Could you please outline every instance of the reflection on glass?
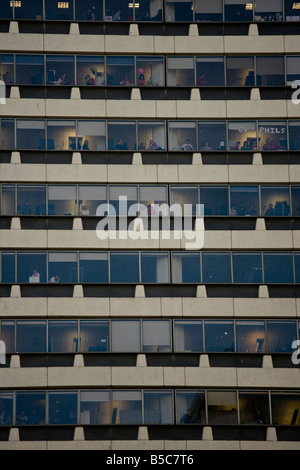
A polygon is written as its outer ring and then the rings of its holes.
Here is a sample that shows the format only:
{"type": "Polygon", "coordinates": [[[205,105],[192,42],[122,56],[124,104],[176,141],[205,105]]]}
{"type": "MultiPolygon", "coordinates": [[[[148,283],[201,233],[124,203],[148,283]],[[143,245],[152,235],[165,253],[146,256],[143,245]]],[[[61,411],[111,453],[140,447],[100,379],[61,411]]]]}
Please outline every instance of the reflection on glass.
{"type": "Polygon", "coordinates": [[[269,424],[270,420],[269,399],[267,392],[260,393],[256,392],[239,392],[239,402],[240,420],[241,424],[269,424]]]}
{"type": "Polygon", "coordinates": [[[143,320],[143,352],[171,352],[171,326],[169,320],[143,320]]]}
{"type": "Polygon", "coordinates": [[[133,391],[129,390],[124,391],[112,391],[112,424],[142,424],[142,392],[138,390],[133,391]]]}
{"type": "Polygon", "coordinates": [[[111,278],[110,281],[114,283],[139,283],[139,254],[137,253],[123,252],[125,253],[120,252],[116,253],[112,252],[110,255],[110,274],[111,278]]]}
{"type": "Polygon", "coordinates": [[[15,120],[13,119],[2,119],[1,122],[1,148],[11,150],[15,149],[15,120]]]}
{"type": "Polygon", "coordinates": [[[274,56],[270,57],[266,56],[258,56],[256,59],[256,67],[257,81],[257,85],[268,86],[285,86],[284,63],[284,58],[281,56],[274,56]]]}
{"type": "Polygon", "coordinates": [[[200,0],[194,0],[194,4],[193,6],[195,14],[195,21],[222,21],[223,17],[223,0],[215,0],[211,2],[204,2],[200,0]]]}
{"type": "MultiPolygon", "coordinates": [[[[5,347],[6,353],[14,353],[15,351],[15,321],[13,320],[1,320],[0,325],[0,339],[5,342],[5,347]]],[[[1,407],[0,405],[0,409],[2,409],[1,407]]]]}
{"type": "Polygon", "coordinates": [[[150,252],[152,253],[143,252],[141,255],[141,283],[169,283],[169,257],[168,253],[158,253],[150,252]]]}
{"type": "Polygon", "coordinates": [[[299,411],[300,407],[300,398],[298,393],[293,393],[271,392],[272,423],[272,424],[277,425],[300,425],[300,415],[299,411]]]}
{"type": "Polygon", "coordinates": [[[62,353],[70,353],[79,352],[78,335],[78,322],[75,320],[48,320],[48,351],[55,353],[57,352],[62,353]]]}
{"type": "Polygon", "coordinates": [[[300,187],[294,186],[292,186],[291,189],[292,208],[292,215],[295,216],[299,216],[300,214],[300,187]]]}
{"type": "Polygon", "coordinates": [[[205,323],[205,352],[234,352],[234,336],[233,321],[211,321],[207,320],[205,323]]]}
{"type": "Polygon", "coordinates": [[[16,54],[16,83],[21,84],[40,84],[40,85],[44,84],[44,56],[35,54],[33,55],[20,55],[16,54]]]}
{"type": "Polygon", "coordinates": [[[291,352],[295,349],[292,349],[292,343],[297,337],[297,330],[295,321],[283,321],[285,322],[277,321],[267,321],[268,352],[291,352]]]}
{"type": "Polygon", "coordinates": [[[282,21],[283,17],[283,13],[282,0],[256,0],[254,4],[255,9],[254,14],[254,21],[282,21]]]}
{"type": "Polygon", "coordinates": [[[100,424],[110,424],[111,420],[110,393],[109,391],[105,390],[98,391],[97,389],[92,391],[80,391],[80,424],[84,425],[93,424],[99,425],[100,424]]]}
{"type": "Polygon", "coordinates": [[[136,123],[133,121],[126,121],[122,122],[114,121],[115,122],[110,121],[108,124],[108,150],[136,150],[136,123]]]}
{"type": "Polygon", "coordinates": [[[108,352],[110,349],[109,328],[109,324],[108,320],[80,320],[80,336],[81,340],[80,349],[83,352],[108,352]]]}
{"type": "Polygon", "coordinates": [[[208,391],[207,394],[208,418],[208,424],[237,424],[237,401],[236,392],[232,391],[208,391]]]}
{"type": "Polygon", "coordinates": [[[46,352],[46,321],[42,320],[31,321],[21,320],[17,321],[17,330],[16,349],[19,353],[26,352],[34,353],[42,352],[46,352]]]}
{"type": "Polygon", "coordinates": [[[211,215],[228,215],[228,186],[200,186],[200,204],[204,204],[204,215],[208,216],[211,215]]]}
{"type": "Polygon", "coordinates": [[[184,21],[186,22],[193,21],[193,2],[189,0],[185,1],[166,0],[165,5],[165,22],[177,22],[184,21]]]}
{"type": "Polygon", "coordinates": [[[48,215],[59,215],[72,216],[77,214],[77,189],[75,185],[71,186],[71,185],[66,186],[60,185],[50,185],[48,188],[48,215]]]}
{"type": "Polygon", "coordinates": [[[49,392],[48,396],[49,406],[49,424],[75,424],[78,422],[77,415],[77,407],[78,393],[71,391],[57,391],[53,392],[49,392]]]}
{"type": "Polygon", "coordinates": [[[103,0],[75,0],[75,20],[92,21],[103,21],[103,0]]]}
{"type": "Polygon", "coordinates": [[[17,120],[16,124],[17,132],[17,149],[45,149],[45,122],[36,120],[17,120]]]}
{"type": "Polygon", "coordinates": [[[16,425],[37,425],[45,423],[46,411],[46,396],[45,392],[38,392],[34,391],[26,392],[16,391],[16,425]]]}
{"type": "Polygon", "coordinates": [[[2,187],[1,209],[1,215],[15,215],[15,185],[11,184],[3,184],[2,187]]]}
{"type": "Polygon", "coordinates": [[[16,274],[15,257],[15,253],[13,252],[2,252],[1,265],[1,279],[3,283],[14,283],[16,280],[15,276],[16,274]]]}
{"type": "Polygon", "coordinates": [[[236,352],[259,353],[263,353],[265,350],[265,322],[257,320],[237,320],[235,324],[236,330],[236,352]]]}
{"type": "Polygon", "coordinates": [[[52,0],[45,0],[45,5],[46,19],[49,20],[62,20],[60,21],[69,20],[73,20],[73,0],[64,1],[52,0]]]}
{"type": "Polygon", "coordinates": [[[230,204],[231,202],[230,211],[230,215],[235,216],[259,216],[259,186],[232,186],[230,189],[230,204]]]}
{"type": "Polygon", "coordinates": [[[246,21],[248,22],[253,20],[253,0],[225,0],[225,21],[234,21],[232,22],[241,21],[246,21]]]}
{"type": "Polygon", "coordinates": [[[182,186],[170,186],[170,199],[171,205],[175,204],[175,206],[180,205],[182,213],[189,215],[196,214],[196,204],[199,204],[198,197],[198,186],[190,186],[186,187],[182,186]]]}
{"type": "Polygon", "coordinates": [[[200,320],[174,320],[174,339],[175,343],[174,348],[175,352],[203,352],[203,322],[200,320]]]}
{"type": "Polygon", "coordinates": [[[187,390],[183,391],[176,391],[176,418],[177,424],[199,423],[206,424],[205,393],[199,390],[187,390]]]}
{"type": "Polygon", "coordinates": [[[14,83],[15,82],[14,77],[14,58],[13,54],[0,54],[0,80],[4,80],[3,81],[6,85],[10,85],[14,83]]]}
{"type": "Polygon", "coordinates": [[[289,121],[289,150],[299,150],[300,148],[300,121],[295,121],[293,122],[289,121]]]}
{"type": "Polygon", "coordinates": [[[19,215],[46,215],[46,186],[44,185],[38,186],[40,185],[18,185],[17,190],[17,210],[19,215]]]}
{"type": "Polygon", "coordinates": [[[150,391],[144,391],[144,425],[159,424],[173,424],[173,414],[172,391],[160,391],[152,390],[150,391]]]}

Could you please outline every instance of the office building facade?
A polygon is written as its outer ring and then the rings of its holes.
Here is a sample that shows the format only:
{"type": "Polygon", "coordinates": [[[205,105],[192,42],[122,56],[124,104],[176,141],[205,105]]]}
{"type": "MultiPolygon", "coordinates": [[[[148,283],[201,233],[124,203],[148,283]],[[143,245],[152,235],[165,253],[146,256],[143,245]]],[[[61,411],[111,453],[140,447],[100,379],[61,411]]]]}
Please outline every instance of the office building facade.
{"type": "Polygon", "coordinates": [[[300,449],[299,300],[300,262],[300,95],[297,91],[300,78],[300,4],[289,0],[239,0],[191,1],[147,0],[143,2],[118,0],[2,0],[0,8],[0,204],[1,210],[0,295],[0,450],[38,449],[154,450],[251,450],[300,449]]]}

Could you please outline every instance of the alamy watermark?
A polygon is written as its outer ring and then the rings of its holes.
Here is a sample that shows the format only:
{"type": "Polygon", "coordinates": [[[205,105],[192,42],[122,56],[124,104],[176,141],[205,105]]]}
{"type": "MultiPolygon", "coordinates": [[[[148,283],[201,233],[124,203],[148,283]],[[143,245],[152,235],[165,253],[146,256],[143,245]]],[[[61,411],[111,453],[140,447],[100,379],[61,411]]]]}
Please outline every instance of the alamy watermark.
{"type": "Polygon", "coordinates": [[[183,204],[183,210],[181,204],[175,203],[170,206],[166,203],[158,204],[149,204],[135,203],[128,205],[127,196],[120,196],[118,200],[118,215],[114,205],[105,203],[98,206],[96,216],[103,217],[96,227],[96,232],[98,239],[103,240],[129,240],[168,240],[172,239],[177,240],[182,240],[184,248],[188,250],[198,250],[203,248],[204,244],[204,204],[183,204]],[[171,219],[174,223],[171,229],[171,219]]]}
{"type": "Polygon", "coordinates": [[[296,80],[294,81],[293,81],[291,86],[292,88],[297,90],[292,93],[292,103],[296,105],[300,104],[300,80],[296,80]]]}
{"type": "Polygon", "coordinates": [[[0,80],[0,104],[4,104],[5,106],[6,102],[6,86],[4,81],[0,80]]]}

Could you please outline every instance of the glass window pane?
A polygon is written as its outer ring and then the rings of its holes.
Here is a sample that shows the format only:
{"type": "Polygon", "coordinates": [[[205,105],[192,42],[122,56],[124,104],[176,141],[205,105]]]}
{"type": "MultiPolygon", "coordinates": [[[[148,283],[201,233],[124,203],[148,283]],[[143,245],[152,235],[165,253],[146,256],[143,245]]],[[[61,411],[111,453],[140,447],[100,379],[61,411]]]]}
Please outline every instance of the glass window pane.
{"type": "Polygon", "coordinates": [[[259,216],[259,186],[231,186],[230,189],[231,215],[234,216],[259,216]]]}
{"type": "Polygon", "coordinates": [[[176,391],[176,420],[177,424],[199,423],[206,424],[206,415],[205,400],[205,396],[204,392],[196,390],[185,390],[183,391],[176,391]]]}
{"type": "Polygon", "coordinates": [[[9,18],[13,18],[13,4],[11,0],[3,0],[1,7],[0,13],[0,17],[5,19],[9,18]]]}
{"type": "Polygon", "coordinates": [[[134,2],[135,9],[134,13],[136,21],[150,21],[161,22],[163,18],[162,17],[162,8],[163,0],[146,0],[143,2],[134,2]]]}
{"type": "Polygon", "coordinates": [[[17,149],[45,149],[45,122],[36,120],[17,120],[17,149]]]}
{"type": "MultiPolygon", "coordinates": [[[[225,81],[224,78],[224,57],[196,57],[196,83],[198,87],[207,86],[224,86],[225,81]]],[[[205,5],[205,8],[209,9],[209,5],[205,5]]],[[[198,4],[200,1],[198,0],[198,4]]]]}
{"type": "Polygon", "coordinates": [[[283,17],[283,11],[282,0],[255,0],[254,6],[255,8],[254,15],[255,21],[282,21],[283,17]]]}
{"type": "Polygon", "coordinates": [[[56,392],[49,392],[48,398],[49,400],[49,424],[75,424],[78,422],[77,413],[77,407],[78,393],[71,391],[58,391],[56,392]]]}
{"type": "Polygon", "coordinates": [[[134,10],[133,5],[134,7],[134,2],[131,3],[131,8],[130,8],[128,3],[123,0],[106,0],[105,3],[105,17],[106,21],[132,21],[133,19],[134,10]]]}
{"type": "Polygon", "coordinates": [[[234,352],[234,334],[233,321],[210,321],[208,320],[204,322],[205,328],[205,352],[234,352]]]}
{"type": "Polygon", "coordinates": [[[78,266],[77,253],[69,252],[50,252],[48,256],[49,282],[76,283],[78,282],[78,266]]]}
{"type": "Polygon", "coordinates": [[[194,252],[173,252],[172,255],[172,284],[191,283],[201,283],[200,258],[200,253],[194,252]]]}
{"type": "Polygon", "coordinates": [[[237,424],[237,401],[236,392],[232,391],[208,391],[207,394],[208,416],[208,424],[237,424]]]}
{"type": "Polygon", "coordinates": [[[110,121],[108,124],[108,150],[136,150],[136,125],[135,121],[131,121],[117,122],[110,121]]]}
{"type": "Polygon", "coordinates": [[[46,400],[46,396],[45,392],[37,392],[33,391],[29,392],[22,392],[16,391],[16,425],[35,425],[44,424],[45,422],[46,400]]]}
{"type": "Polygon", "coordinates": [[[295,282],[298,283],[300,282],[300,254],[299,252],[295,252],[294,254],[295,272],[295,282]]]}
{"type": "Polygon", "coordinates": [[[112,352],[140,352],[141,348],[141,340],[140,321],[136,320],[132,320],[128,321],[124,320],[114,320],[111,322],[112,352]]]}
{"type": "Polygon", "coordinates": [[[225,0],[225,21],[253,21],[253,0],[225,0]]]}
{"type": "Polygon", "coordinates": [[[270,352],[289,352],[287,353],[293,352],[292,343],[297,337],[297,330],[296,321],[267,321],[267,328],[268,350],[270,352]]]}
{"type": "Polygon", "coordinates": [[[133,86],[135,83],[134,60],[134,56],[120,56],[118,57],[110,56],[106,58],[106,61],[107,85],[129,86],[133,86]]]}
{"type": "Polygon", "coordinates": [[[141,283],[169,283],[169,258],[168,253],[152,253],[143,252],[141,255],[141,283]]]}
{"type": "Polygon", "coordinates": [[[119,186],[111,185],[109,188],[109,204],[115,208],[116,214],[123,215],[128,215],[129,210],[130,206],[137,203],[138,199],[138,190],[137,186],[119,186]]]}
{"type": "Polygon", "coordinates": [[[71,86],[75,84],[75,73],[74,56],[58,55],[46,55],[46,83],[49,85],[57,85],[61,86],[65,85],[69,85],[71,86]]]}
{"type": "Polygon", "coordinates": [[[300,56],[287,56],[286,59],[286,64],[287,84],[289,86],[291,86],[293,81],[298,80],[299,78],[299,71],[298,73],[300,66],[300,56]]]}
{"type": "Polygon", "coordinates": [[[102,151],[106,149],[106,126],[105,121],[78,121],[77,126],[77,146],[78,150],[86,151],[91,150],[95,151],[97,150],[102,151]]]}
{"type": "Polygon", "coordinates": [[[284,393],[280,392],[271,392],[271,398],[272,420],[272,424],[277,425],[293,425],[300,426],[300,415],[299,411],[300,407],[300,398],[299,393],[289,393],[285,391],[284,393]]]}
{"type": "Polygon", "coordinates": [[[171,325],[169,320],[143,320],[143,352],[171,352],[171,325]]]}
{"type": "Polygon", "coordinates": [[[191,151],[195,150],[197,148],[196,125],[196,121],[170,121],[168,135],[169,133],[169,150],[176,151],[180,151],[184,150],[191,151]]]}
{"type": "Polygon", "coordinates": [[[17,204],[18,214],[23,215],[46,215],[46,185],[18,185],[17,188],[17,204]]]}
{"type": "Polygon", "coordinates": [[[250,252],[240,253],[232,252],[233,272],[233,283],[262,283],[262,258],[261,253],[250,252]]]}
{"type": "Polygon", "coordinates": [[[109,328],[109,324],[108,320],[80,320],[80,350],[83,352],[108,352],[110,349],[109,328]]]}
{"type": "Polygon", "coordinates": [[[79,188],[79,196],[78,194],[79,202],[79,214],[82,216],[87,216],[96,215],[98,207],[103,204],[107,204],[107,187],[103,185],[88,186],[80,185],[79,188]]]}
{"type": "Polygon", "coordinates": [[[300,186],[291,186],[291,190],[292,208],[292,216],[299,216],[300,214],[300,186]]]}
{"type": "Polygon", "coordinates": [[[290,201],[289,186],[261,186],[261,196],[262,214],[267,217],[268,216],[290,216],[290,201]]]}
{"type": "Polygon", "coordinates": [[[44,84],[44,56],[35,54],[36,55],[16,55],[16,84],[31,84],[40,85],[44,84]]]}
{"type": "Polygon", "coordinates": [[[92,21],[103,21],[103,0],[97,0],[97,3],[93,0],[76,0],[75,5],[75,20],[92,21]]]}
{"type": "Polygon", "coordinates": [[[51,20],[73,20],[73,0],[62,1],[54,0],[45,0],[45,5],[46,19],[51,20]]]}
{"type": "Polygon", "coordinates": [[[137,86],[164,86],[164,61],[163,57],[150,57],[136,57],[136,82],[137,86]]]}
{"type": "Polygon", "coordinates": [[[254,151],[258,150],[257,136],[256,127],[256,121],[248,122],[228,122],[228,145],[229,149],[237,151],[242,150],[254,151]]]}
{"type": "MultiPolygon", "coordinates": [[[[195,85],[195,70],[194,57],[179,57],[175,56],[173,57],[167,57],[167,86],[171,87],[175,87],[180,86],[190,87],[195,85]]],[[[178,1],[174,5],[179,5],[178,1]]]]}
{"type": "Polygon", "coordinates": [[[48,348],[49,352],[70,353],[79,352],[78,339],[78,322],[74,320],[49,320],[48,325],[48,348]]]}
{"type": "Polygon", "coordinates": [[[48,215],[61,215],[70,216],[77,215],[77,187],[74,185],[70,185],[66,186],[62,185],[48,185],[48,215]]]}
{"type": "Polygon", "coordinates": [[[105,73],[104,56],[77,56],[76,59],[77,80],[77,84],[81,86],[87,85],[88,86],[105,86],[105,73]]]}
{"type": "Polygon", "coordinates": [[[195,21],[223,21],[223,0],[215,0],[212,2],[204,2],[200,0],[194,0],[195,21]]]}
{"type": "Polygon", "coordinates": [[[1,210],[1,215],[15,215],[15,185],[13,184],[4,184],[2,185],[1,210]]]}
{"type": "Polygon", "coordinates": [[[173,408],[172,391],[158,391],[154,390],[152,391],[144,391],[144,424],[148,425],[155,424],[173,424],[173,408]]]}
{"type": "Polygon", "coordinates": [[[287,253],[272,252],[268,253],[263,253],[264,271],[264,283],[294,283],[293,266],[293,258],[292,253],[287,253]]]}
{"type": "Polygon", "coordinates": [[[110,424],[111,420],[110,391],[104,390],[100,391],[96,390],[91,391],[80,391],[80,424],[84,425],[93,424],[100,425],[106,424],[110,424]]]}
{"type": "Polygon", "coordinates": [[[238,320],[235,325],[236,327],[236,352],[261,353],[265,352],[266,343],[265,338],[265,321],[247,320],[238,320]]]}
{"type": "Polygon", "coordinates": [[[112,391],[112,424],[142,424],[142,392],[138,390],[133,391],[129,390],[124,391],[118,390],[120,391],[112,391]]]}
{"type": "Polygon", "coordinates": [[[294,6],[296,2],[296,4],[298,3],[293,0],[285,0],[285,15],[286,21],[299,21],[300,17],[299,16],[299,9],[294,6]]]}
{"type": "Polygon", "coordinates": [[[6,391],[4,392],[0,392],[0,408],[1,412],[0,417],[0,425],[11,425],[13,421],[13,392],[6,391]]]}
{"type": "Polygon", "coordinates": [[[139,253],[121,252],[115,253],[111,252],[110,255],[110,281],[118,283],[139,283],[139,253]]]}
{"type": "Polygon", "coordinates": [[[28,320],[30,321],[22,320],[18,320],[17,323],[17,332],[16,349],[18,353],[46,352],[46,321],[42,320],[28,320]]]}
{"type": "Polygon", "coordinates": [[[299,150],[300,148],[300,121],[289,121],[289,149],[292,150],[299,150]]]}
{"type": "Polygon", "coordinates": [[[241,424],[269,424],[270,422],[269,397],[267,392],[260,393],[256,392],[239,392],[239,400],[240,420],[241,424]]]}
{"type": "Polygon", "coordinates": [[[247,86],[255,86],[255,77],[254,58],[253,56],[241,57],[236,56],[234,57],[227,57],[226,62],[226,74],[227,86],[236,86],[240,87],[247,86]]]}
{"type": "Polygon", "coordinates": [[[266,56],[258,56],[256,59],[256,73],[257,85],[268,86],[285,86],[284,63],[284,58],[281,56],[274,56],[270,57],[266,56]]]}
{"type": "Polygon", "coordinates": [[[39,20],[43,19],[43,0],[31,0],[30,2],[26,2],[22,1],[18,2],[14,2],[20,4],[19,7],[15,8],[15,18],[18,19],[30,19],[39,20]]]}
{"type": "MultiPolygon", "coordinates": [[[[6,353],[13,353],[16,351],[15,346],[15,321],[13,320],[1,320],[0,325],[1,328],[0,333],[0,338],[5,344],[6,353]]],[[[0,408],[1,410],[1,405],[0,408]]]]}
{"type": "Polygon", "coordinates": [[[6,150],[11,150],[15,149],[15,120],[11,119],[2,119],[1,122],[1,148],[6,150]]]}
{"type": "Polygon", "coordinates": [[[205,283],[232,283],[231,276],[230,253],[214,253],[202,252],[202,281],[205,283]]]}
{"type": "Polygon", "coordinates": [[[1,277],[2,283],[13,283],[16,281],[15,276],[16,272],[15,267],[15,253],[13,252],[2,252],[1,265],[1,277]]]}
{"type": "Polygon", "coordinates": [[[76,142],[76,138],[75,121],[50,121],[50,119],[47,123],[47,150],[76,150],[77,147],[76,142]]]}
{"type": "Polygon", "coordinates": [[[157,151],[161,151],[166,149],[166,145],[165,124],[164,122],[153,122],[140,121],[138,124],[138,149],[141,150],[157,151]]]}
{"type": "Polygon", "coordinates": [[[168,22],[178,22],[182,21],[189,22],[193,21],[193,2],[189,0],[176,1],[172,0],[166,0],[165,5],[165,20],[168,22]]]}
{"type": "Polygon", "coordinates": [[[264,122],[260,121],[262,122],[258,122],[258,129],[259,145],[262,151],[269,151],[286,150],[288,149],[287,134],[287,127],[286,122],[264,122]]]}
{"type": "Polygon", "coordinates": [[[200,204],[204,204],[204,215],[228,215],[228,207],[229,203],[228,196],[228,186],[200,186],[200,204]]]}
{"type": "Polygon", "coordinates": [[[218,122],[200,121],[198,123],[198,132],[199,150],[204,151],[218,151],[216,150],[225,151],[227,148],[226,127],[226,123],[221,121],[218,122]]]}
{"type": "MultiPolygon", "coordinates": [[[[199,199],[198,192],[198,186],[189,186],[185,187],[181,185],[182,186],[170,186],[170,201],[171,205],[175,204],[176,205],[180,205],[182,213],[190,215],[191,214],[196,214],[196,204],[199,204],[198,197],[199,199]]],[[[204,214],[205,216],[205,211],[204,214]]]]}
{"type": "Polygon", "coordinates": [[[108,254],[104,252],[94,252],[96,253],[89,252],[79,253],[79,274],[80,278],[79,282],[84,283],[88,282],[103,283],[108,283],[109,278],[108,275],[108,254]]]}
{"type": "Polygon", "coordinates": [[[203,352],[203,322],[200,320],[174,320],[174,339],[175,343],[174,348],[175,352],[203,352]]]}
{"type": "MultiPolygon", "coordinates": [[[[14,55],[12,54],[0,54],[0,76],[1,80],[3,80],[6,85],[10,85],[14,83],[15,82],[14,75],[14,55]]],[[[1,16],[2,18],[2,13],[1,16]]]]}
{"type": "Polygon", "coordinates": [[[18,266],[17,277],[17,281],[21,283],[33,283],[46,282],[46,253],[38,252],[19,252],[17,255],[17,262],[18,266]]]}

